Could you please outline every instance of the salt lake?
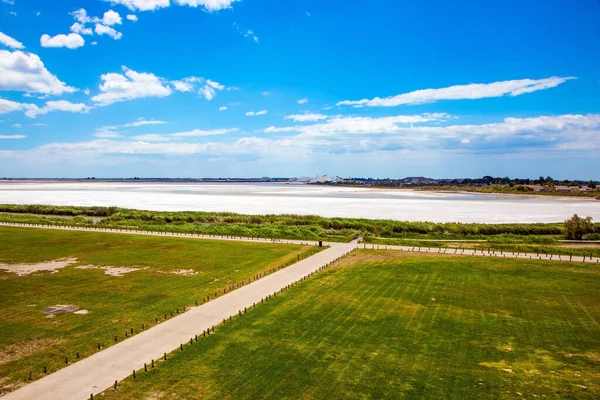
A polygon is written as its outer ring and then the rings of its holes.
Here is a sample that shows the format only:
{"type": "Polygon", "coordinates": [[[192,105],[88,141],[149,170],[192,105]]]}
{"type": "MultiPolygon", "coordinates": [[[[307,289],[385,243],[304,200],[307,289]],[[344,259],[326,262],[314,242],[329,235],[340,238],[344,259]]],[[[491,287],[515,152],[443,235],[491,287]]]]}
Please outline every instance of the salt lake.
{"type": "Polygon", "coordinates": [[[463,193],[448,193],[387,189],[360,188],[296,184],[249,183],[211,183],[55,182],[0,182],[0,203],[84,206],[113,206],[160,211],[223,211],[250,214],[310,214],[328,217],[344,217],[417,221],[451,222],[511,223],[554,222],[563,221],[574,213],[600,220],[600,201],[591,199],[521,195],[498,195],[463,193]]]}

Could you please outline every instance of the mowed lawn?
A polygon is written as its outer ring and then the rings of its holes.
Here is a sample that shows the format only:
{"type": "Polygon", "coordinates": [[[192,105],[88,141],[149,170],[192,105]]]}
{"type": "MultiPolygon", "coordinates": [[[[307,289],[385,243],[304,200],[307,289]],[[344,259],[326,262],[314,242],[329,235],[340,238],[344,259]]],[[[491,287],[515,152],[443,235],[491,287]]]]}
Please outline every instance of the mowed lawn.
{"type": "Polygon", "coordinates": [[[103,399],[467,399],[599,399],[600,394],[600,269],[596,266],[552,262],[413,254],[394,252],[359,250],[329,269],[218,328],[217,333],[174,352],[167,361],[120,383],[118,390],[106,389],[103,399]]]}
{"type": "Polygon", "coordinates": [[[35,263],[67,258],[75,258],[77,262],[54,273],[39,272],[24,277],[0,270],[0,390],[6,392],[26,383],[30,371],[34,380],[42,377],[44,365],[49,373],[65,366],[65,356],[71,363],[76,361],[78,352],[82,358],[98,351],[97,344],[104,348],[114,343],[114,335],[119,342],[125,338],[125,332],[133,328],[135,334],[154,325],[157,317],[162,322],[166,313],[168,318],[207,296],[214,297],[214,293],[229,285],[245,281],[260,273],[285,264],[315,250],[311,247],[296,245],[247,243],[144,236],[0,227],[0,264],[35,263]],[[56,305],[75,305],[90,312],[84,315],[58,314],[49,320],[43,308],[56,305]],[[147,268],[119,276],[110,276],[100,269],[75,269],[77,265],[147,268]],[[178,269],[197,274],[188,276],[177,274],[178,269]]]}

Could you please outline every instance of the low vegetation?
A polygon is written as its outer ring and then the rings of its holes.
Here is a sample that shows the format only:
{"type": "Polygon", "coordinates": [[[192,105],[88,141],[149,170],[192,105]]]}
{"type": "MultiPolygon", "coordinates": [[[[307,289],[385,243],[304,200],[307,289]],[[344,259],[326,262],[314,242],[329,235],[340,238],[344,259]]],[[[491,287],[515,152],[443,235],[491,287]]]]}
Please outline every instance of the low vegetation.
{"type": "Polygon", "coordinates": [[[172,354],[169,360],[120,383],[118,389],[106,389],[103,399],[171,399],[264,399],[333,398],[356,399],[511,399],[534,398],[559,399],[597,399],[600,395],[600,314],[599,299],[600,271],[597,267],[556,262],[429,255],[360,250],[347,257],[335,266],[218,328],[215,334],[172,354]]]}
{"type": "Polygon", "coordinates": [[[93,353],[114,343],[115,335],[120,342],[134,328],[134,333],[155,325],[157,317],[159,322],[207,297],[222,294],[224,288],[252,278],[260,273],[289,265],[314,253],[319,248],[295,245],[246,243],[70,231],[55,231],[7,227],[0,227],[0,340],[0,390],[7,392],[27,383],[30,371],[34,380],[42,377],[45,366],[50,373],[66,365],[65,356],[70,363],[93,353]],[[88,314],[63,313],[50,318],[42,309],[56,305],[75,305],[80,310],[87,310],[88,314]],[[27,273],[26,265],[42,267],[38,272],[27,273]],[[48,269],[61,263],[68,265],[54,271],[48,269]],[[64,260],[53,264],[38,264],[57,260],[64,260]],[[120,271],[122,276],[107,275],[120,271]],[[25,271],[22,276],[17,276],[16,271],[25,271]]]}
{"type": "MultiPolygon", "coordinates": [[[[28,205],[0,205],[0,222],[18,222],[76,226],[89,226],[201,234],[255,237],[286,239],[321,240],[346,242],[361,236],[368,241],[375,238],[398,239],[475,239],[485,240],[499,236],[539,237],[544,236],[550,239],[562,239],[564,228],[563,223],[541,224],[494,224],[413,222],[343,218],[327,218],[316,216],[286,215],[246,215],[231,213],[201,212],[160,212],[123,209],[112,207],[71,207],[28,205]]],[[[600,224],[595,224],[596,231],[600,232],[600,224]]]]}

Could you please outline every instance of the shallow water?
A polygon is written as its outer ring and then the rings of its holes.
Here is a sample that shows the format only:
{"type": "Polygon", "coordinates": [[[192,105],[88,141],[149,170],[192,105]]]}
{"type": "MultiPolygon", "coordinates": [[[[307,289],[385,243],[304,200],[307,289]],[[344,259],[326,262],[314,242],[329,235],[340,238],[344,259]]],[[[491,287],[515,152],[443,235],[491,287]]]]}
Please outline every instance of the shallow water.
{"type": "Polygon", "coordinates": [[[574,213],[600,220],[600,201],[589,199],[537,196],[497,195],[462,193],[444,193],[403,190],[284,184],[238,183],[122,183],[90,182],[27,183],[3,182],[0,186],[0,203],[87,206],[113,206],[161,211],[225,211],[249,214],[311,214],[329,217],[344,217],[417,221],[450,222],[510,223],[553,222],[563,221],[574,213]]]}

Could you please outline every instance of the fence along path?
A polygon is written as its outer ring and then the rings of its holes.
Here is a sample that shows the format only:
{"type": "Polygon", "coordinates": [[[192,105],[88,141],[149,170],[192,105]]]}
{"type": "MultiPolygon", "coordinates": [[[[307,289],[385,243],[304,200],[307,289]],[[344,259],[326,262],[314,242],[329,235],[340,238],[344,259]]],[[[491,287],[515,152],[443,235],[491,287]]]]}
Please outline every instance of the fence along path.
{"type": "Polygon", "coordinates": [[[369,244],[362,244],[362,248],[366,249],[381,250],[393,250],[413,252],[433,253],[451,255],[479,256],[480,257],[506,258],[527,259],[535,259],[553,261],[576,262],[600,264],[600,258],[591,256],[577,256],[537,253],[507,252],[489,249],[474,250],[476,249],[441,248],[410,246],[383,245],[369,244]]]}
{"type": "MultiPolygon", "coordinates": [[[[572,256],[555,254],[508,252],[493,250],[456,249],[446,248],[388,245],[364,244],[361,246],[366,249],[381,250],[393,250],[444,254],[507,258],[530,259],[592,263],[600,264],[600,258],[591,256],[572,256]]],[[[167,232],[154,232],[138,230],[115,229],[91,227],[89,228],[48,225],[26,224],[0,222],[0,226],[24,227],[28,228],[49,229],[104,232],[109,233],[175,237],[215,240],[236,241],[267,243],[278,243],[289,244],[312,245],[316,246],[320,242],[304,240],[254,238],[231,236],[223,236],[177,233],[167,232]]],[[[322,242],[327,246],[334,246],[341,245],[341,243],[331,242],[322,242]]]]}

